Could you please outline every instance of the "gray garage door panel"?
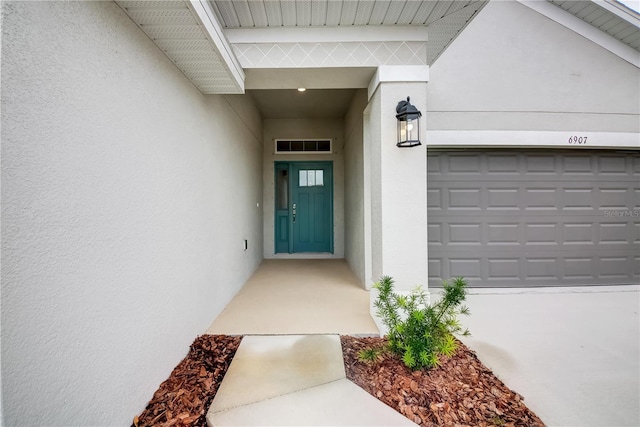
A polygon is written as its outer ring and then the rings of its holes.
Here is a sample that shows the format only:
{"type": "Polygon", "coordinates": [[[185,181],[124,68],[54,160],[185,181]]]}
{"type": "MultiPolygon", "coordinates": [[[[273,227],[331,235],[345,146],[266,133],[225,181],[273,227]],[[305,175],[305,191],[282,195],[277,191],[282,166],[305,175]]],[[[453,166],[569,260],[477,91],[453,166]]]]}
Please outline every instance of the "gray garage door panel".
{"type": "Polygon", "coordinates": [[[557,286],[599,284],[624,284],[640,282],[640,153],[622,153],[595,151],[444,151],[428,150],[429,283],[436,286],[445,278],[460,276],[467,278],[471,286],[557,286]]]}

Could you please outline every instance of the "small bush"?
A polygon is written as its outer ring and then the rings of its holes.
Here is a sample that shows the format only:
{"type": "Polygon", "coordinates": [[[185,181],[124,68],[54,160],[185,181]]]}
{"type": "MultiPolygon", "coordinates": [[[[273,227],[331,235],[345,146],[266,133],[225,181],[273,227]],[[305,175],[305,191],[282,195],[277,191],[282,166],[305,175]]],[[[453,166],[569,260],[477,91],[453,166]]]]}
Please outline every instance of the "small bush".
{"type": "Polygon", "coordinates": [[[384,353],[384,348],[376,347],[370,347],[363,349],[358,352],[358,359],[363,362],[369,363],[373,363],[378,362],[381,360],[384,353]]]}
{"type": "Polygon", "coordinates": [[[450,357],[455,351],[458,345],[452,334],[470,335],[468,330],[464,330],[457,319],[458,315],[469,315],[469,309],[461,303],[466,299],[466,281],[462,278],[456,278],[449,282],[443,282],[444,294],[440,301],[429,306],[426,293],[419,287],[408,296],[398,295],[393,292],[393,281],[391,277],[386,276],[373,286],[380,292],[374,304],[378,315],[389,329],[387,336],[389,344],[389,350],[400,357],[406,366],[412,369],[431,368],[439,366],[441,356],[450,357]]]}

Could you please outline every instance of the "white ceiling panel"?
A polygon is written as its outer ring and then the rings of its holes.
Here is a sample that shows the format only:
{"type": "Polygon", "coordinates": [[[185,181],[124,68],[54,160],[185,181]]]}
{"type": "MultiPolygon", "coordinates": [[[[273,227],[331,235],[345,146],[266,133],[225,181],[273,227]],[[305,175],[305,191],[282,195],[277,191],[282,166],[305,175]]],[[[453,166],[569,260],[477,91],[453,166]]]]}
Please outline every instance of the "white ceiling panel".
{"type": "Polygon", "coordinates": [[[343,2],[342,7],[342,11],[339,25],[345,26],[349,26],[354,24],[356,16],[358,5],[358,1],[346,1],[348,2],[343,2]]]}
{"type": "Polygon", "coordinates": [[[633,45],[638,43],[639,40],[640,42],[640,32],[636,32],[634,31],[633,33],[623,39],[623,42],[633,46],[633,45]]]}
{"type": "Polygon", "coordinates": [[[150,25],[178,25],[193,24],[193,17],[190,11],[185,8],[153,9],[136,9],[132,8],[129,14],[133,20],[141,26],[150,25]]]}
{"type": "Polygon", "coordinates": [[[225,27],[239,27],[240,25],[239,17],[238,16],[233,5],[234,2],[230,0],[219,0],[221,1],[212,2],[213,8],[218,10],[219,14],[223,21],[220,23],[225,27]]]}
{"type": "Polygon", "coordinates": [[[293,27],[297,26],[296,2],[291,0],[287,1],[284,0],[280,2],[280,8],[282,16],[282,25],[286,27],[293,27]]]}
{"type": "Polygon", "coordinates": [[[323,26],[326,24],[327,10],[327,2],[312,2],[311,26],[323,26]]]}
{"type": "Polygon", "coordinates": [[[240,26],[245,27],[250,27],[255,26],[251,11],[247,0],[233,0],[233,6],[236,12],[240,26]]]}
{"type": "Polygon", "coordinates": [[[385,16],[383,19],[383,25],[395,25],[399,18],[406,3],[406,1],[395,0],[390,3],[385,16]]]}
{"type": "Polygon", "coordinates": [[[411,23],[415,25],[420,25],[425,23],[435,7],[436,2],[421,2],[419,7],[411,23]]]}
{"type": "MultiPolygon", "coordinates": [[[[268,23],[267,26],[272,27],[278,27],[282,25],[282,15],[280,7],[280,1],[278,0],[267,2],[262,2],[265,8],[268,23]]],[[[234,28],[229,26],[225,26],[228,28],[234,28]]]]}
{"type": "Polygon", "coordinates": [[[295,2],[296,12],[296,21],[298,24],[298,26],[310,26],[312,17],[312,5],[310,1],[298,0],[295,2]]]}
{"type": "Polygon", "coordinates": [[[191,25],[144,25],[143,28],[146,34],[153,39],[196,39],[202,37],[202,31],[200,27],[194,23],[191,25]]]}
{"type": "Polygon", "coordinates": [[[453,13],[467,6],[472,1],[463,1],[457,0],[456,2],[455,0],[450,8],[448,13],[453,13]]]}
{"type": "Polygon", "coordinates": [[[297,27],[320,26],[324,27],[343,26],[398,25],[421,25],[439,20],[450,14],[455,13],[478,1],[484,5],[485,0],[340,0],[209,0],[218,14],[223,27],[228,29],[245,28],[297,27]]]}
{"type": "Polygon", "coordinates": [[[250,1],[249,4],[250,12],[256,27],[263,27],[268,26],[268,21],[264,3],[262,2],[258,2],[250,1]]]}
{"type": "Polygon", "coordinates": [[[342,2],[338,1],[330,1],[324,3],[328,3],[327,4],[326,26],[338,26],[341,18],[342,10],[342,2]]]}
{"type": "Polygon", "coordinates": [[[447,16],[447,12],[454,2],[452,1],[440,1],[435,5],[434,9],[426,22],[427,25],[431,23],[441,19],[447,16]]]}
{"type": "Polygon", "coordinates": [[[363,0],[358,2],[355,20],[353,25],[365,25],[369,23],[374,7],[375,1],[371,0],[363,0]]]}
{"type": "Polygon", "coordinates": [[[574,1],[572,2],[565,2],[566,6],[569,8],[566,10],[573,14],[578,14],[582,10],[590,4],[588,2],[578,1],[574,1]]]}
{"type": "Polygon", "coordinates": [[[613,19],[615,19],[616,18],[610,15],[609,15],[604,11],[601,10],[596,13],[591,15],[594,15],[592,19],[588,22],[595,26],[599,28],[604,24],[605,24],[613,19]]]}
{"type": "Polygon", "coordinates": [[[407,25],[412,23],[417,12],[421,6],[421,2],[412,1],[408,1],[405,5],[396,23],[396,24],[401,25],[407,25]]]}
{"type": "Polygon", "coordinates": [[[373,7],[372,13],[368,22],[369,25],[381,25],[384,21],[384,19],[391,4],[391,1],[375,1],[373,7]]]}
{"type": "Polygon", "coordinates": [[[584,20],[592,14],[598,12],[598,8],[595,4],[591,3],[574,14],[578,17],[584,20]]]}
{"type": "Polygon", "coordinates": [[[161,0],[157,1],[149,0],[133,0],[129,1],[126,1],[127,7],[133,9],[142,9],[159,10],[180,9],[184,9],[185,5],[183,0],[168,1],[161,0]]]}
{"type": "Polygon", "coordinates": [[[618,37],[623,41],[628,37],[632,35],[636,32],[636,29],[632,26],[628,24],[627,24],[625,29],[620,30],[618,33],[618,37]]]}
{"type": "Polygon", "coordinates": [[[164,51],[183,51],[188,52],[192,51],[199,52],[208,52],[208,50],[210,43],[207,39],[187,40],[171,39],[158,39],[154,41],[160,49],[164,51]]]}

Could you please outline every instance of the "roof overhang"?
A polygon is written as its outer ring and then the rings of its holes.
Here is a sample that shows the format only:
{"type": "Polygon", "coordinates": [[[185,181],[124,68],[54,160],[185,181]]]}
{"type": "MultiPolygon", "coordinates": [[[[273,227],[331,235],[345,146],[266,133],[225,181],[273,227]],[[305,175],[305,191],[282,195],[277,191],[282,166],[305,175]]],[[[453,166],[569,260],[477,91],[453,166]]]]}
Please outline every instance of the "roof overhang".
{"type": "Polygon", "coordinates": [[[209,3],[201,0],[147,1],[116,0],[116,2],[130,17],[200,91],[205,94],[231,94],[244,93],[244,72],[224,34],[209,3]]]}
{"type": "MultiPolygon", "coordinates": [[[[489,0],[370,0],[366,1],[304,0],[159,0],[115,0],[131,18],[203,94],[224,94],[245,93],[245,71],[249,77],[247,88],[260,89],[268,81],[279,87],[297,83],[304,74],[310,88],[314,85],[312,75],[321,76],[315,87],[332,87],[325,75],[339,69],[345,77],[335,79],[338,88],[359,81],[354,87],[367,87],[361,76],[371,76],[378,66],[429,66],[440,56],[486,4],[489,0]],[[282,70],[289,78],[277,80],[277,70],[282,70]],[[351,77],[348,70],[359,70],[351,77]]],[[[615,0],[517,0],[523,4],[590,39],[640,68],[640,15],[615,0]]]]}
{"type": "MultiPolygon", "coordinates": [[[[483,0],[442,1],[438,0],[372,0],[368,1],[296,0],[277,1],[269,0],[193,0],[153,1],[115,0],[128,15],[193,83],[203,94],[230,93],[243,93],[245,89],[245,71],[253,78],[250,87],[260,86],[263,73],[267,78],[271,69],[288,69],[290,75],[301,74],[292,70],[303,69],[311,75],[314,68],[326,71],[361,69],[336,82],[355,80],[364,75],[371,76],[375,68],[382,65],[429,65],[442,53],[487,2],[483,0]],[[269,59],[267,52],[275,46],[284,53],[288,61],[264,67],[264,62],[256,62],[256,52],[262,52],[265,59],[269,59]],[[310,54],[319,42],[325,44],[317,57],[310,54]],[[332,49],[330,43],[341,44],[337,49],[332,49]],[[313,57],[317,62],[302,61],[313,57]],[[324,61],[323,54],[332,61],[324,61]]],[[[358,87],[367,87],[368,82],[359,81],[358,87]]],[[[327,85],[326,81],[317,83],[318,87],[327,85]]]]}

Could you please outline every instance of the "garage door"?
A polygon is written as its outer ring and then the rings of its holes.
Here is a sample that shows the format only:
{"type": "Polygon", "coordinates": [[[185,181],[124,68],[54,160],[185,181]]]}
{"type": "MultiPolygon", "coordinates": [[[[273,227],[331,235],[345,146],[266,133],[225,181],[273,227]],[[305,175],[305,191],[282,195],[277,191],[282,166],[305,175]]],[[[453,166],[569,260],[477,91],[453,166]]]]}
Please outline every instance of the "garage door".
{"type": "Polygon", "coordinates": [[[603,151],[468,151],[446,151],[428,150],[428,193],[429,285],[439,285],[443,278],[459,276],[467,278],[470,286],[486,287],[565,286],[640,283],[640,153],[603,151]]]}

